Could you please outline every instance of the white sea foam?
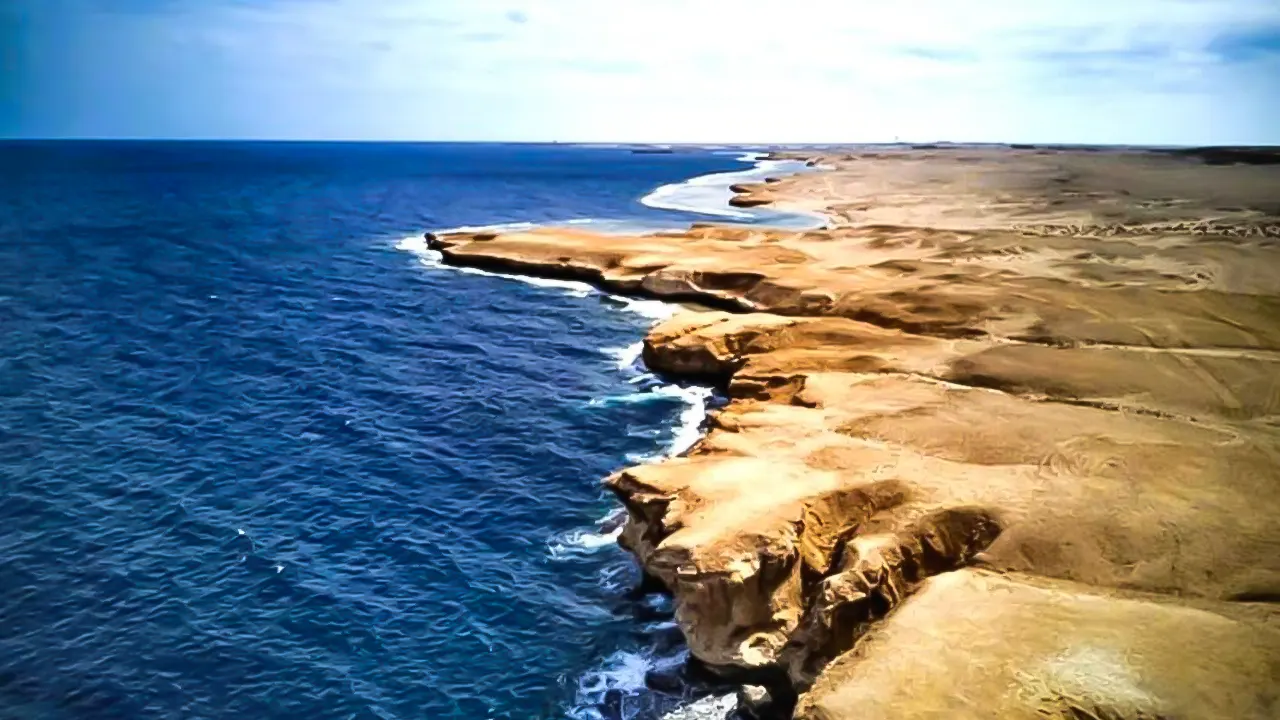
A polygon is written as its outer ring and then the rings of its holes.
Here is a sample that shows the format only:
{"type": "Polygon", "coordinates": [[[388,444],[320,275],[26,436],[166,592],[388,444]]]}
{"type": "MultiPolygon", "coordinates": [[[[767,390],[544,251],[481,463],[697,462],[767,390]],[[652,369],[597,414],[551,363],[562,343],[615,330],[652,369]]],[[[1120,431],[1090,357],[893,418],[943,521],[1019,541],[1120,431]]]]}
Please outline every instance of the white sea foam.
{"type": "Polygon", "coordinates": [[[625,697],[638,695],[646,691],[645,678],[649,671],[668,671],[676,669],[689,659],[687,649],[671,655],[661,656],[649,651],[619,651],[608,657],[597,669],[587,672],[578,679],[576,706],[569,715],[576,720],[598,720],[603,717],[597,708],[604,703],[607,695],[613,690],[625,697]]]}
{"type": "Polygon", "coordinates": [[[682,231],[685,224],[656,220],[614,220],[599,218],[584,218],[567,221],[563,223],[547,223],[547,227],[555,227],[561,225],[566,225],[576,228],[585,228],[594,233],[613,235],[629,235],[644,234],[662,231],[682,231]]]}
{"type": "Polygon", "coordinates": [[[712,388],[700,386],[684,386],[669,384],[642,391],[626,394],[593,399],[588,404],[594,407],[604,407],[678,399],[685,404],[675,425],[672,429],[666,446],[650,454],[633,453],[627,454],[627,460],[633,463],[649,463],[680,454],[688,450],[700,440],[702,433],[702,426],[707,416],[707,403],[714,393],[712,388]]]}
{"type": "Polygon", "coordinates": [[[571,296],[584,298],[593,294],[597,291],[587,282],[541,278],[522,275],[498,273],[459,268],[463,272],[471,271],[476,274],[480,274],[523,282],[538,287],[559,289],[571,296]]]}
{"type": "Polygon", "coordinates": [[[601,587],[611,594],[620,594],[635,586],[638,578],[638,569],[633,563],[608,566],[600,570],[599,575],[601,587]]]}
{"type": "MultiPolygon", "coordinates": [[[[696,386],[686,387],[673,384],[659,386],[646,390],[620,395],[615,395],[592,399],[588,404],[593,407],[624,405],[674,399],[683,400],[691,406],[697,404],[700,408],[710,393],[710,389],[696,386]]],[[[686,420],[685,416],[682,412],[681,421],[686,420]]]]}
{"type": "Polygon", "coordinates": [[[664,714],[661,720],[726,720],[737,715],[733,714],[738,704],[737,693],[724,693],[719,695],[711,695],[692,701],[664,714]]]}
{"type": "Polygon", "coordinates": [[[673,433],[672,439],[667,448],[667,454],[674,456],[689,450],[700,440],[702,433],[702,426],[707,416],[707,402],[713,394],[712,388],[698,386],[681,388],[680,397],[685,401],[686,407],[681,413],[679,422],[673,433]]]}
{"type": "Polygon", "coordinates": [[[721,173],[712,175],[701,176],[684,182],[664,185],[656,189],[641,199],[641,203],[652,208],[695,213],[739,220],[745,220],[753,217],[750,213],[734,209],[726,203],[732,195],[727,186],[744,180],[729,178],[737,173],[721,173]]]}
{"type": "Polygon", "coordinates": [[[628,459],[637,462],[651,462],[686,452],[701,439],[702,426],[707,416],[707,403],[713,394],[712,388],[700,386],[683,386],[671,384],[657,387],[647,391],[603,398],[591,401],[592,406],[606,406],[613,404],[629,404],[674,399],[682,401],[685,405],[676,424],[672,429],[669,441],[665,447],[655,453],[646,455],[631,455],[628,459]]]}
{"type": "Polygon", "coordinates": [[[625,347],[611,347],[603,348],[599,351],[614,359],[617,368],[621,370],[627,370],[635,367],[641,356],[643,349],[643,342],[637,342],[625,347]]]}
{"type": "Polygon", "coordinates": [[[765,217],[789,220],[779,223],[789,226],[818,227],[825,223],[825,219],[815,214],[785,213],[770,209],[756,210],[734,208],[728,203],[734,194],[730,189],[733,184],[761,182],[767,177],[805,171],[805,166],[798,161],[784,160],[763,160],[767,153],[749,152],[738,156],[737,161],[754,164],[751,169],[703,175],[678,183],[663,185],[641,199],[641,203],[653,208],[695,213],[737,220],[748,220],[765,217]]]}
{"type": "Polygon", "coordinates": [[[622,309],[656,321],[668,318],[678,312],[680,306],[658,300],[647,300],[614,295],[608,295],[609,299],[619,305],[622,309]]]}
{"type": "Polygon", "coordinates": [[[652,594],[646,596],[642,602],[651,609],[661,612],[669,612],[673,611],[673,601],[671,597],[663,594],[652,594]]]}
{"type": "MultiPolygon", "coordinates": [[[[625,510],[619,506],[597,520],[592,530],[575,530],[560,534],[549,543],[548,550],[552,559],[560,560],[592,554],[604,548],[615,547],[623,528],[625,517],[625,510]]],[[[608,569],[606,581],[612,582],[614,576],[618,571],[614,568],[608,569]]]]}
{"type": "MultiPolygon", "coordinates": [[[[578,281],[542,278],[533,276],[495,272],[471,267],[446,265],[440,252],[429,248],[424,236],[410,236],[402,239],[395,245],[397,249],[415,254],[424,266],[436,269],[444,269],[467,274],[500,278],[517,281],[539,287],[560,290],[571,296],[582,298],[603,294],[589,283],[578,281]]],[[[660,320],[671,316],[678,310],[678,306],[658,300],[645,300],[609,294],[604,294],[612,303],[623,311],[633,313],[652,320],[660,320]]]]}
{"type": "Polygon", "coordinates": [[[410,236],[398,242],[395,248],[413,253],[419,257],[423,265],[433,268],[443,268],[462,273],[513,280],[540,287],[563,290],[566,294],[576,297],[585,297],[599,292],[586,282],[543,278],[525,275],[502,273],[462,266],[449,266],[444,264],[442,254],[429,248],[424,237],[410,236]]]}
{"type": "Polygon", "coordinates": [[[395,245],[396,249],[411,252],[421,257],[426,256],[434,256],[438,262],[440,255],[438,252],[430,250],[427,245],[425,237],[421,235],[414,235],[402,239],[395,245]]]}
{"type": "Polygon", "coordinates": [[[495,232],[514,232],[530,230],[539,226],[535,223],[524,221],[514,221],[516,222],[498,223],[488,225],[466,226],[461,226],[439,230],[437,234],[466,233],[495,232]]]}
{"type": "Polygon", "coordinates": [[[629,428],[625,431],[626,437],[644,439],[657,438],[661,436],[663,432],[661,429],[653,428],[629,428]]]}
{"type": "Polygon", "coordinates": [[[663,620],[659,621],[652,621],[641,626],[643,633],[653,634],[663,632],[667,632],[679,629],[678,623],[674,620],[663,620]]]}
{"type": "Polygon", "coordinates": [[[618,527],[608,532],[599,532],[580,530],[570,531],[559,536],[547,546],[552,559],[561,560],[593,553],[602,549],[615,546],[622,529],[619,525],[618,527]]]}
{"type": "Polygon", "coordinates": [[[604,234],[639,234],[665,230],[676,231],[683,229],[683,224],[656,220],[625,220],[589,217],[549,221],[537,223],[524,221],[470,226],[461,226],[436,230],[437,234],[493,232],[498,233],[522,232],[542,228],[571,227],[577,229],[587,229],[592,232],[604,234]]]}
{"type": "MultiPolygon", "coordinates": [[[[798,172],[804,169],[797,161],[763,160],[767,153],[747,152],[738,156],[738,161],[754,164],[751,169],[706,175],[659,187],[640,201],[650,207],[698,213],[740,220],[749,220],[765,214],[781,217],[788,214],[772,211],[746,211],[733,208],[727,203],[733,194],[728,188],[735,183],[760,181],[777,173],[798,172]]],[[[440,234],[473,232],[518,232],[543,227],[565,226],[588,227],[595,232],[618,234],[627,234],[675,229],[664,223],[586,218],[574,218],[559,222],[535,223],[523,221],[470,226],[461,226],[438,230],[440,234]]],[[[443,265],[441,254],[428,248],[425,237],[411,236],[401,240],[395,247],[416,254],[426,266],[436,268],[447,267],[457,272],[515,280],[539,287],[559,289],[574,297],[586,297],[599,292],[588,283],[495,272],[473,268],[443,265]]],[[[656,300],[644,300],[608,294],[608,298],[624,309],[653,320],[660,320],[672,316],[679,306],[656,300]]],[[[808,226],[820,226],[824,220],[819,216],[811,216],[817,220],[810,223],[803,214],[790,214],[808,226]]]]}

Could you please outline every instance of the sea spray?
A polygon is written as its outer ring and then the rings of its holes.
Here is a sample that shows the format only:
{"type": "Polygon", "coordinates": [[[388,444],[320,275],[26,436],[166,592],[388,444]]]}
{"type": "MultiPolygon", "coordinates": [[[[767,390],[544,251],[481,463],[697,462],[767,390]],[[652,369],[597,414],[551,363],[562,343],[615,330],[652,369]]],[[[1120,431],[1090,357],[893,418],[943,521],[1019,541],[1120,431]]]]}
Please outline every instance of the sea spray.
{"type": "Polygon", "coordinates": [[[614,359],[619,370],[625,370],[635,368],[637,363],[640,359],[643,349],[643,342],[637,342],[627,346],[619,348],[615,347],[602,348],[600,352],[614,359]]]}

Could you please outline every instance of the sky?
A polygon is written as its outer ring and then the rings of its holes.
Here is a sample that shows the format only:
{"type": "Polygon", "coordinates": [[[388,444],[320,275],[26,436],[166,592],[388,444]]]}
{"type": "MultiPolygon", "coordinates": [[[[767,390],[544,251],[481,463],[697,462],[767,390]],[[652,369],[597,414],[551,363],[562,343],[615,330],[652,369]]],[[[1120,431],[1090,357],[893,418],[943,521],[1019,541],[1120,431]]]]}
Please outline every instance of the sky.
{"type": "Polygon", "coordinates": [[[752,143],[935,141],[1148,144],[1280,144],[1280,3],[1275,0],[280,0],[0,0],[0,137],[74,137],[752,143]]]}

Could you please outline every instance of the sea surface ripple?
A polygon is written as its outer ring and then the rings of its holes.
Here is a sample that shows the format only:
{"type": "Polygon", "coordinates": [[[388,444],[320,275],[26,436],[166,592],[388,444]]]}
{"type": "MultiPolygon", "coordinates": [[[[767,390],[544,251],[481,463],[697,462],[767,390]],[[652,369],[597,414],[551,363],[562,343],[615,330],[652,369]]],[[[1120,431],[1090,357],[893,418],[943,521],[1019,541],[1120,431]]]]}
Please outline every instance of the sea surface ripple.
{"type": "Polygon", "coordinates": [[[637,200],[661,185],[742,167],[733,155],[693,152],[665,155],[555,146],[130,143],[12,143],[0,145],[0,572],[0,718],[523,718],[639,716],[663,704],[643,694],[644,673],[683,657],[662,598],[635,595],[635,569],[599,524],[613,507],[597,480],[618,467],[685,443],[702,401],[696,390],[666,387],[635,365],[636,342],[652,318],[606,296],[443,270],[398,247],[424,229],[508,222],[620,221],[680,225],[700,216],[645,207],[637,200]]]}

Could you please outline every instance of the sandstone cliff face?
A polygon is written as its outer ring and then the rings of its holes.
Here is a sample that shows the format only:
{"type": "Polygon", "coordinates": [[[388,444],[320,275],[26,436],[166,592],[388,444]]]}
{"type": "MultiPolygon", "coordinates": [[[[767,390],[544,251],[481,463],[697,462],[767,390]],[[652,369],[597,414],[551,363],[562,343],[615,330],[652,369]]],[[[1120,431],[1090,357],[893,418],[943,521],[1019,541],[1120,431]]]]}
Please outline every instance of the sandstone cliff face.
{"type": "Polygon", "coordinates": [[[697,658],[723,668],[785,671],[804,695],[797,717],[821,719],[885,717],[1271,717],[1277,710],[1280,647],[1274,603],[1280,588],[1280,246],[1271,238],[1280,209],[1280,174],[1271,166],[1206,166],[1168,154],[1076,153],[927,151],[821,157],[826,172],[741,188],[751,197],[831,212],[832,228],[802,233],[701,226],[687,231],[625,238],[561,231],[432,237],[446,261],[588,280],[617,291],[701,303],[719,310],[681,315],[652,329],[643,360],[656,371],[717,382],[731,401],[711,417],[706,438],[684,457],[623,470],[605,481],[629,511],[621,542],[673,592],[679,621],[697,658]]]}
{"type": "MultiPolygon", "coordinates": [[[[741,667],[787,662],[797,682],[806,683],[825,661],[848,648],[864,625],[885,615],[927,577],[965,565],[980,554],[985,566],[1118,587],[1227,599],[1271,596],[1280,590],[1280,534],[1268,518],[1280,511],[1276,482],[1277,437],[1264,425],[1226,424],[1238,412],[1209,397],[1198,409],[1140,352],[1113,361],[1126,375],[1130,396],[1113,397],[1084,382],[1050,387],[1055,371],[1087,366],[1097,348],[1041,348],[976,340],[932,341],[847,320],[704,314],[696,324],[681,317],[654,329],[644,356],[657,370],[708,374],[737,367],[726,389],[734,401],[712,418],[710,434],[687,458],[622,471],[608,482],[632,511],[625,539],[651,571],[670,585],[685,606],[691,645],[700,658],[741,667]],[[1013,354],[1025,395],[956,383],[994,346],[1013,354]],[[1070,391],[1076,402],[1048,402],[1044,390],[1070,391]],[[1197,417],[1178,417],[1165,408],[1196,410],[1197,417]]],[[[1010,385],[1001,364],[983,370],[991,384],[1010,385]]]]}

